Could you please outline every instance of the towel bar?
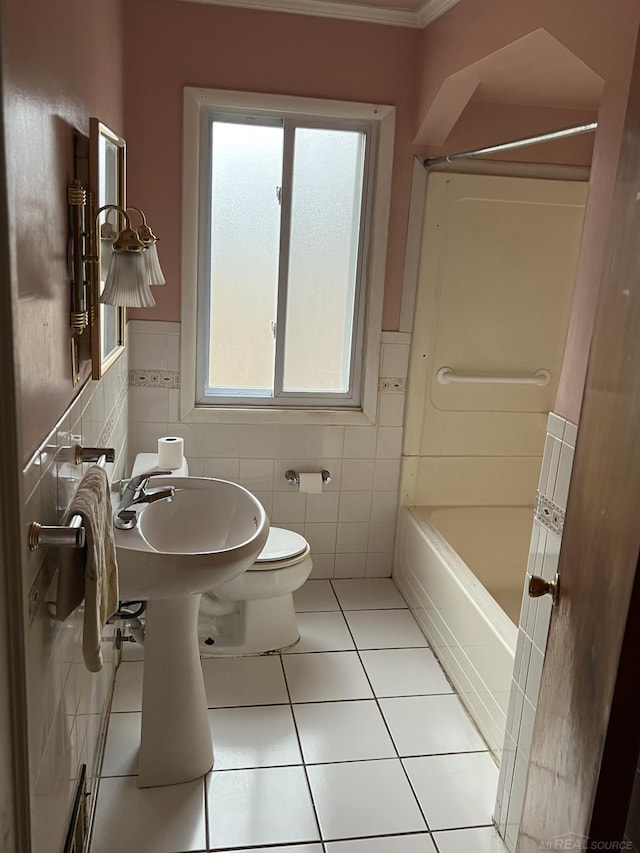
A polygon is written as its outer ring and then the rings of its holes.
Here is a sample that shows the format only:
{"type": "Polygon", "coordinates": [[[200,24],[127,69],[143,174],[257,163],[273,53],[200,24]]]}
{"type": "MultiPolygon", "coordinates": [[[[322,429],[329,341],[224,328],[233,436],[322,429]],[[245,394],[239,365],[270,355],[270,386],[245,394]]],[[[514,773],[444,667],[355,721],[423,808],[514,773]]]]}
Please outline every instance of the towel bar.
{"type": "MultiPolygon", "coordinates": [[[[37,522],[31,522],[29,527],[28,542],[30,551],[37,550],[40,546],[82,548],[85,544],[85,532],[80,515],[73,515],[66,526],[44,526],[37,522]]],[[[98,467],[104,468],[107,462],[113,462],[115,458],[115,450],[111,448],[84,448],[77,444],[74,449],[74,464],[80,464],[84,462],[95,462],[98,467]]]]}

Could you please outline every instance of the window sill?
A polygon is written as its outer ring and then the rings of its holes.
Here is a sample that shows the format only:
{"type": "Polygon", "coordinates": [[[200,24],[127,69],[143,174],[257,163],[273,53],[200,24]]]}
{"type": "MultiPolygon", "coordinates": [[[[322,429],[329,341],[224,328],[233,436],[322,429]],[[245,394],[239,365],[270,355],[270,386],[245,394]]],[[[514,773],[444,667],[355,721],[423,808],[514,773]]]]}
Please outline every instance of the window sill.
{"type": "Polygon", "coordinates": [[[243,424],[289,424],[312,425],[370,425],[375,423],[375,411],[370,415],[362,409],[326,408],[284,408],[268,407],[194,406],[183,401],[181,416],[181,422],[243,424]]]}

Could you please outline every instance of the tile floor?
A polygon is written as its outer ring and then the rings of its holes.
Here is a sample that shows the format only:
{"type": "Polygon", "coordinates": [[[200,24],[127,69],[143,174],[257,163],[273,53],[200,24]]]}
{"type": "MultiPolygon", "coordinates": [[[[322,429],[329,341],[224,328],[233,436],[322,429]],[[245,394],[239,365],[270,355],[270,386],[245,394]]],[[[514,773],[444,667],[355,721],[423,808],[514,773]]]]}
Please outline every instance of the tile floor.
{"type": "MultiPolygon", "coordinates": [[[[95,819],[92,853],[191,853],[195,851],[224,851],[264,853],[502,853],[504,848],[491,825],[498,771],[484,743],[451,688],[400,594],[390,579],[311,580],[295,595],[302,641],[286,653],[265,657],[202,660],[215,753],[215,769],[203,780],[161,788],[138,790],[135,779],[140,722],[142,661],[123,661],[118,672],[95,819]]],[[[141,648],[126,648],[128,658],[140,656],[141,648]]]]}

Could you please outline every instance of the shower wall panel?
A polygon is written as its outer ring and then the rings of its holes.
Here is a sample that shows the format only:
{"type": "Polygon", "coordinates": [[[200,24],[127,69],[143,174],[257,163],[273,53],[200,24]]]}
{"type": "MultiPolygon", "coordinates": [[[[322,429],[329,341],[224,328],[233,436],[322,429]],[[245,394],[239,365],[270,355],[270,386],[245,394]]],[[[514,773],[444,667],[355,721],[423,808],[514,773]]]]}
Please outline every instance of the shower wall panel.
{"type": "Polygon", "coordinates": [[[553,409],[570,312],[587,188],[584,182],[480,175],[434,173],[429,176],[408,389],[403,494],[406,504],[473,503],[533,503],[544,442],[547,414],[553,409]],[[457,375],[495,379],[532,379],[539,370],[548,371],[550,379],[543,386],[524,381],[442,382],[437,375],[445,367],[457,375]],[[477,494],[483,487],[479,479],[487,485],[485,500],[477,494]]]}

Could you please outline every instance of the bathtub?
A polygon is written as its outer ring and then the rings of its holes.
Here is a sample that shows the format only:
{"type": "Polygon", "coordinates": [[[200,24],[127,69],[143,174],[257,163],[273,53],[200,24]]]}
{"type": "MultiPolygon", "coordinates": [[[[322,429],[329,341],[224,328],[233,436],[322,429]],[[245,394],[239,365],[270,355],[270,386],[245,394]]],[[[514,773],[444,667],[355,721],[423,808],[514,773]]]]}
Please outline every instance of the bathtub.
{"type": "Polygon", "coordinates": [[[447,674],[497,759],[502,750],[517,634],[517,627],[534,513],[531,507],[443,507],[413,506],[400,508],[394,565],[394,578],[447,674]]]}

